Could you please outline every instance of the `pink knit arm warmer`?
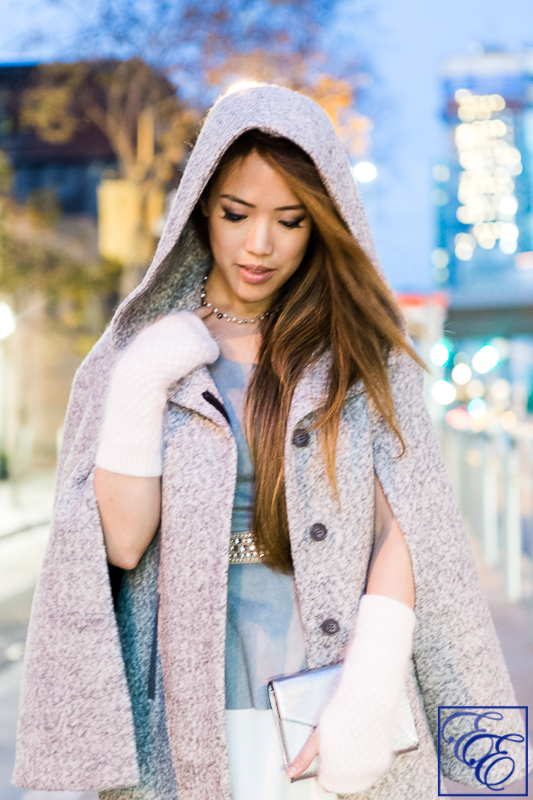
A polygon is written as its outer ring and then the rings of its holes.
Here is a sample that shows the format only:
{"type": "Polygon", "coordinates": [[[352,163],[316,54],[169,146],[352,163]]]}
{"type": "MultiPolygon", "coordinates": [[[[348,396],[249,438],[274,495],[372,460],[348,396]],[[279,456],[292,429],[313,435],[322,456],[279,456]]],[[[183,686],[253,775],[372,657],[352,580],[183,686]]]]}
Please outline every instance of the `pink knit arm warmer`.
{"type": "Polygon", "coordinates": [[[337,691],[323,713],[319,727],[319,745],[320,759],[319,782],[327,790],[341,795],[364,791],[389,769],[393,759],[392,738],[395,712],[401,697],[408,664],[411,655],[415,615],[407,605],[386,596],[367,594],[362,597],[357,616],[354,636],[347,653],[337,691]]]}
{"type": "Polygon", "coordinates": [[[109,471],[135,476],[155,477],[162,474],[162,420],[167,401],[167,389],[175,382],[199,366],[215,361],[219,354],[219,347],[200,318],[191,312],[183,311],[167,315],[141,330],[124,351],[112,374],[96,461],[97,466],[109,471]]]}

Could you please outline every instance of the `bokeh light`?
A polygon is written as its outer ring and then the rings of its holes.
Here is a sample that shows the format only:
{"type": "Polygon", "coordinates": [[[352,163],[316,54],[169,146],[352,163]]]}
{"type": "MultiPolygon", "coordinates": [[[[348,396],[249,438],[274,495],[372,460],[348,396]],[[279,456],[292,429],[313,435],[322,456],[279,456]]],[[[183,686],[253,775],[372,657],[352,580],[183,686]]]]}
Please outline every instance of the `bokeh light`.
{"type": "Polygon", "coordinates": [[[516,426],[517,420],[516,414],[512,411],[508,410],[501,415],[500,419],[500,423],[502,427],[506,430],[510,430],[516,426]]]}
{"type": "Polygon", "coordinates": [[[226,95],[230,94],[247,89],[252,88],[258,87],[262,85],[261,83],[253,81],[249,81],[243,80],[229,87],[226,91],[226,95]]]}
{"type": "Polygon", "coordinates": [[[473,369],[477,372],[483,374],[494,368],[499,362],[499,354],[495,347],[488,345],[484,345],[474,356],[472,360],[473,369]]]}
{"type": "Polygon", "coordinates": [[[469,465],[475,467],[480,466],[483,460],[481,451],[476,448],[470,448],[466,453],[466,460],[469,465]]]}
{"type": "Polygon", "coordinates": [[[444,165],[440,164],[435,164],[432,171],[433,177],[437,182],[447,182],[450,177],[450,171],[448,167],[444,165]]]}
{"type": "Polygon", "coordinates": [[[514,146],[514,128],[497,115],[506,108],[505,100],[499,95],[476,95],[466,89],[460,89],[455,94],[460,122],[455,129],[455,141],[462,170],[459,176],[459,183],[457,195],[460,205],[456,213],[459,222],[473,228],[468,232],[458,234],[455,243],[455,255],[461,261],[471,260],[477,247],[491,251],[499,241],[500,252],[510,255],[517,250],[518,229],[515,222],[518,205],[513,178],[523,171],[521,152],[514,146]]]}
{"type": "Polygon", "coordinates": [[[450,426],[457,430],[462,430],[469,427],[470,423],[470,419],[468,413],[462,408],[454,408],[447,412],[445,419],[450,426]]]}
{"type": "Polygon", "coordinates": [[[353,174],[357,181],[365,183],[373,181],[377,176],[377,168],[370,162],[364,161],[358,163],[353,166],[353,174]]]}
{"type": "Polygon", "coordinates": [[[432,389],[432,395],[436,402],[442,405],[448,405],[456,400],[456,391],[452,384],[445,380],[439,380],[434,385],[432,389]]]}
{"type": "Polygon", "coordinates": [[[452,371],[452,377],[453,381],[459,385],[464,385],[468,383],[472,377],[472,372],[469,366],[463,363],[458,363],[452,371]]]}
{"type": "Polygon", "coordinates": [[[501,337],[495,337],[490,340],[489,343],[492,346],[497,349],[499,355],[500,361],[504,360],[510,357],[511,351],[511,347],[508,339],[501,337]]]}
{"type": "Polygon", "coordinates": [[[2,301],[0,304],[0,340],[8,337],[12,333],[13,333],[16,327],[15,317],[10,307],[7,303],[2,301]]]}
{"type": "Polygon", "coordinates": [[[511,384],[505,379],[501,378],[493,382],[490,386],[490,397],[496,402],[505,402],[509,400],[511,393],[511,384]]]}
{"type": "Polygon", "coordinates": [[[475,419],[482,417],[486,411],[486,404],[484,400],[480,398],[476,398],[471,400],[467,407],[469,415],[475,419]]]}
{"type": "Polygon", "coordinates": [[[443,248],[437,248],[432,252],[431,259],[432,263],[436,268],[441,269],[447,267],[449,263],[449,257],[447,251],[443,248]]]}
{"type": "Polygon", "coordinates": [[[472,379],[466,386],[466,394],[469,399],[473,399],[481,397],[485,394],[485,385],[482,380],[476,379],[472,379]]]}
{"type": "Polygon", "coordinates": [[[430,352],[430,358],[433,364],[440,367],[444,366],[447,362],[449,358],[450,354],[449,349],[446,344],[442,342],[437,342],[432,348],[430,352]]]}

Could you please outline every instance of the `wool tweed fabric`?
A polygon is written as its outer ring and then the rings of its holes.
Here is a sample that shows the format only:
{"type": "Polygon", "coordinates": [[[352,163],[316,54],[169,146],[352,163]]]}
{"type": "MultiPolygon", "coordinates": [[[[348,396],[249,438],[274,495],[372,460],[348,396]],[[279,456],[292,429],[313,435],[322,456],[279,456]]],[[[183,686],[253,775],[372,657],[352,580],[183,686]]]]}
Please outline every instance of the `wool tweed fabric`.
{"type": "MultiPolygon", "coordinates": [[[[199,306],[202,281],[212,259],[198,241],[188,218],[223,152],[245,130],[256,128],[291,139],[312,157],[343,219],[379,269],[366,219],[345,153],[326,114],[311,99],[279,87],[259,86],[228,94],[210,112],[186,168],[155,258],[143,281],[119,307],[112,322],[75,375],[59,462],[52,530],[33,604],[23,679],[14,785],[37,790],[101,790],[107,799],[129,797],[136,800],[231,800],[225,728],[224,666],[228,548],[237,459],[236,443],[224,416],[203,397],[206,391],[221,400],[207,367],[199,367],[170,389],[163,424],[162,520],[158,534],[136,569],[127,573],[116,616],[113,607],[101,525],[93,485],[94,466],[110,374],[121,350],[136,332],[161,313],[199,306]],[[157,648],[153,647],[158,605],[157,648]]],[[[373,538],[374,468],[410,549],[416,589],[416,623],[407,690],[420,740],[419,750],[396,757],[390,769],[358,800],[427,800],[437,796],[437,717],[439,705],[516,705],[515,697],[434,431],[423,401],[420,369],[405,355],[392,354],[389,371],[395,404],[407,451],[399,458],[398,440],[370,406],[360,382],[349,391],[342,413],[336,461],[338,499],[331,491],[315,431],[310,431],[308,447],[293,445],[294,429],[309,427],[323,402],[328,358],[304,375],[295,392],[288,421],[285,454],[285,488],[296,584],[309,667],[341,663],[366,579],[373,538]],[[315,542],[309,528],[318,521],[328,527],[326,540],[315,542]],[[338,633],[328,636],[320,626],[328,618],[338,621],[338,633]]],[[[441,768],[451,779],[472,785],[472,769],[447,755],[441,768]]],[[[524,728],[517,711],[508,721],[514,732],[524,728]]]]}

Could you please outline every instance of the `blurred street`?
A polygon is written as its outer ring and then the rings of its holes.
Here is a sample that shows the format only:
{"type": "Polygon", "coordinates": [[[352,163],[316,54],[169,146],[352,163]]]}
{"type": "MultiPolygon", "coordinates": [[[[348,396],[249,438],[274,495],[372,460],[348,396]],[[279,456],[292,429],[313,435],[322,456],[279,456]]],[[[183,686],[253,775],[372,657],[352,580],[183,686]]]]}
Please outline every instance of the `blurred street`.
{"type": "MultiPolygon", "coordinates": [[[[56,800],[96,800],[96,793],[55,792],[33,792],[13,787],[10,782],[14,759],[16,723],[20,681],[22,672],[24,645],[33,592],[47,540],[54,485],[54,472],[41,472],[15,487],[7,481],[0,483],[0,721],[0,800],[56,800]]],[[[472,539],[481,579],[488,598],[494,621],[516,692],[518,704],[533,707],[533,608],[528,598],[511,605],[507,599],[503,577],[497,570],[484,566],[478,542],[472,539]]],[[[462,787],[449,783],[449,792],[460,792],[462,787]]],[[[522,782],[512,789],[518,792],[524,791],[522,782]]],[[[533,798],[533,787],[527,796],[533,798]]],[[[530,722],[530,737],[533,730],[530,722]]]]}

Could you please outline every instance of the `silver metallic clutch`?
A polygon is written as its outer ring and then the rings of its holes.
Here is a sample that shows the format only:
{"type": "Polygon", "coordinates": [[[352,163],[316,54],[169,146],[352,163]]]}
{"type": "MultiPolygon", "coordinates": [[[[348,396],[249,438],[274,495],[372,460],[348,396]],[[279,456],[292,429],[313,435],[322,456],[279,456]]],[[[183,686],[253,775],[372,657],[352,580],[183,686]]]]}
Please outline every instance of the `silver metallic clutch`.
{"type": "MultiPolygon", "coordinates": [[[[268,683],[268,693],[280,741],[285,769],[291,764],[302,749],[317,726],[322,712],[335,690],[339,680],[343,664],[334,666],[303,671],[290,676],[274,678],[268,683]]],[[[393,750],[396,755],[418,749],[418,737],[405,687],[397,709],[393,737],[393,750]]],[[[318,761],[316,757],[305,772],[291,781],[315,777],[318,773],[318,761]]]]}

